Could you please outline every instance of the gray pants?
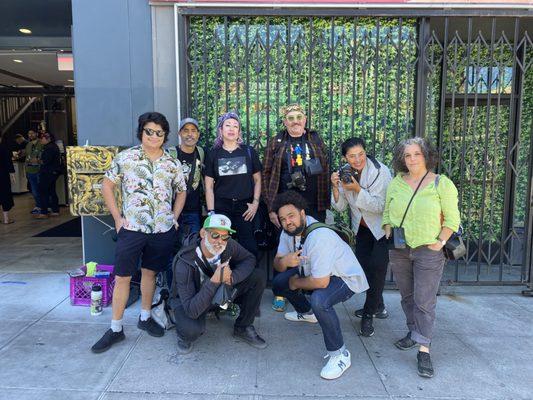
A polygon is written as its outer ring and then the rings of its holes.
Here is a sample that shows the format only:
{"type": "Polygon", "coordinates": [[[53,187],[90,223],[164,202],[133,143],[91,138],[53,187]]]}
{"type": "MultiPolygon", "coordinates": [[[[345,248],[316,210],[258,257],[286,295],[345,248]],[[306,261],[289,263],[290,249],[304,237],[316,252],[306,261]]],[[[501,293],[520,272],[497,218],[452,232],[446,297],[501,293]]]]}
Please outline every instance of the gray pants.
{"type": "Polygon", "coordinates": [[[401,302],[403,310],[406,316],[407,327],[411,333],[411,338],[421,345],[429,346],[432,338],[435,319],[435,312],[439,285],[446,260],[442,251],[434,251],[425,246],[413,248],[389,250],[389,262],[402,298],[401,302]]]}

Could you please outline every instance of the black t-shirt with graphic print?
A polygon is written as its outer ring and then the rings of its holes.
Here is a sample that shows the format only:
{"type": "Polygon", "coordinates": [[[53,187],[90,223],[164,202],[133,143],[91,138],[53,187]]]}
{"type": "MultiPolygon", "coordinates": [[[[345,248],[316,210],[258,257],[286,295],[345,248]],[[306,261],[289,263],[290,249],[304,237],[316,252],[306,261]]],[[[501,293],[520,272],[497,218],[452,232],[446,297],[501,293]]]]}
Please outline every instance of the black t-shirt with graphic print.
{"type": "Polygon", "coordinates": [[[201,169],[201,163],[197,151],[190,153],[186,153],[177,148],[177,158],[181,163],[184,176],[187,186],[187,195],[185,204],[183,210],[185,212],[200,212],[201,210],[201,169]],[[193,162],[195,166],[194,171],[194,177],[189,176],[192,169],[193,162]],[[189,179],[193,179],[192,185],[189,183],[189,179]]]}
{"type": "Polygon", "coordinates": [[[307,140],[307,132],[302,137],[293,137],[289,136],[284,154],[284,159],[281,165],[280,178],[278,193],[284,192],[288,190],[294,190],[302,195],[306,200],[310,208],[316,208],[317,198],[317,192],[318,176],[313,176],[309,177],[305,175],[303,161],[307,159],[313,159],[315,156],[312,148],[307,140]],[[291,173],[296,171],[302,171],[306,179],[306,190],[302,191],[293,187],[288,189],[287,184],[291,182],[291,173]]]}
{"type": "Polygon", "coordinates": [[[248,146],[242,145],[240,147],[230,152],[222,148],[214,148],[209,151],[206,157],[205,168],[205,175],[215,180],[214,191],[215,198],[246,200],[253,197],[253,174],[262,170],[262,166],[257,153],[254,149],[248,146]]]}

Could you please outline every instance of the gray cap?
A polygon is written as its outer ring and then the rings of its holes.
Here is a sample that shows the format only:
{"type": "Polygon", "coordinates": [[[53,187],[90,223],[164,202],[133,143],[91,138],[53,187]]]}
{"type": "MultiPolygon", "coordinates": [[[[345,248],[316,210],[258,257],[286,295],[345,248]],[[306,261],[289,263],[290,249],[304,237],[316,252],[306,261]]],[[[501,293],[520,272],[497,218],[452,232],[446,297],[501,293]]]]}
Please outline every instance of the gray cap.
{"type": "Polygon", "coordinates": [[[181,131],[185,125],[189,123],[195,125],[198,130],[199,130],[199,125],[197,120],[192,118],[185,118],[180,121],[179,127],[178,131],[181,131]]]}

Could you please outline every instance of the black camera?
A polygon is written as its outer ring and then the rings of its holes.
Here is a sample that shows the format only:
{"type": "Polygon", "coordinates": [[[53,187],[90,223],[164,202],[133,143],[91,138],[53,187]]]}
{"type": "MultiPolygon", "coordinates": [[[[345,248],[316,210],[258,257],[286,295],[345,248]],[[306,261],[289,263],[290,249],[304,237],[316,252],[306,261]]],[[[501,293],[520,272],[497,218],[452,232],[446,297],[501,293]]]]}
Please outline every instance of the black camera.
{"type": "Polygon", "coordinates": [[[346,165],[341,166],[339,170],[339,176],[341,181],[346,184],[352,183],[352,177],[357,180],[358,175],[358,171],[350,166],[349,164],[344,164],[346,165]]]}
{"type": "Polygon", "coordinates": [[[306,189],[306,181],[305,177],[301,171],[296,171],[290,174],[291,180],[287,185],[288,190],[289,189],[297,189],[301,191],[305,191],[306,189]]]}

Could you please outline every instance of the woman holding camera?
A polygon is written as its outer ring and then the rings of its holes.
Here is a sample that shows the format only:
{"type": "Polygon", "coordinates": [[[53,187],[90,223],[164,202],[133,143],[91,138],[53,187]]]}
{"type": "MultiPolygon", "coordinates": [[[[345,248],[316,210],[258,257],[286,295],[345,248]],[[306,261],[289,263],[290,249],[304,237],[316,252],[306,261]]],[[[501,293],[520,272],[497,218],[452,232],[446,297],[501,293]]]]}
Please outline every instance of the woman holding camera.
{"type": "Polygon", "coordinates": [[[398,174],[388,187],[383,218],[383,226],[386,236],[396,248],[390,249],[389,254],[390,265],[402,298],[401,302],[409,331],[405,337],[395,342],[395,346],[403,351],[419,346],[419,351],[417,355],[419,376],[431,378],[435,373],[429,355],[435,319],[436,298],[445,263],[443,247],[452,234],[458,230],[460,222],[460,216],[458,208],[458,192],[452,181],[445,176],[432,173],[438,162],[438,154],[425,139],[418,137],[407,139],[398,144],[394,151],[393,166],[398,174]]]}
{"type": "Polygon", "coordinates": [[[381,226],[387,188],[391,180],[391,175],[388,168],[366,152],[364,140],[358,137],[353,137],[343,142],[341,147],[343,157],[347,162],[340,170],[331,174],[332,194],[331,204],[335,210],[342,212],[349,206],[351,214],[352,229],[356,234],[356,247],[355,252],[358,260],[363,268],[370,287],[366,292],[366,300],[363,308],[356,311],[355,316],[362,318],[359,333],[367,337],[374,335],[373,317],[383,319],[388,317],[382,294],[384,287],[388,262],[388,254],[385,233],[381,226]]]}
{"type": "Polygon", "coordinates": [[[261,191],[261,174],[262,166],[257,153],[252,147],[244,144],[241,135],[241,125],[239,117],[236,113],[229,112],[219,116],[217,128],[217,137],[213,146],[206,156],[205,169],[205,188],[206,202],[209,213],[218,213],[226,215],[233,223],[237,232],[239,243],[257,257],[257,245],[254,237],[252,221],[258,209],[261,191]]]}

